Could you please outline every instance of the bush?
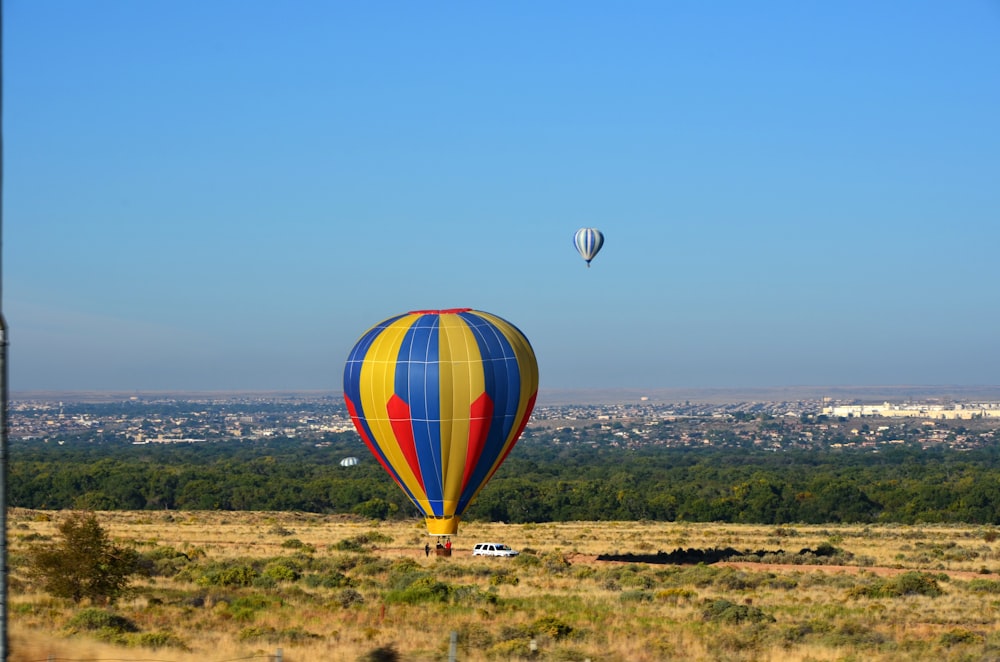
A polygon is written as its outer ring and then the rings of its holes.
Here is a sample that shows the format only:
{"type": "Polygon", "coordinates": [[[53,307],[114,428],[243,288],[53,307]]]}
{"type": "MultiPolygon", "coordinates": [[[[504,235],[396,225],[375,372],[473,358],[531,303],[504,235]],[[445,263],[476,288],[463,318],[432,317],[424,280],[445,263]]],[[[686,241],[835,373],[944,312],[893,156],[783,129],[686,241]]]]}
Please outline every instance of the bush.
{"type": "Polygon", "coordinates": [[[263,576],[273,579],[279,582],[295,582],[301,577],[300,564],[293,560],[281,558],[270,562],[263,570],[263,576]]]}
{"type": "Polygon", "coordinates": [[[1000,594],[1000,581],[994,580],[980,579],[976,578],[969,581],[967,586],[970,592],[977,593],[996,594],[1000,594]]]}
{"type": "Polygon", "coordinates": [[[292,538],[282,542],[281,547],[286,548],[299,550],[306,554],[311,554],[315,552],[315,547],[305,543],[298,539],[292,538]]]}
{"type": "Polygon", "coordinates": [[[79,612],[67,622],[67,627],[74,630],[85,630],[89,631],[108,630],[118,633],[138,632],[138,627],[131,620],[123,616],[97,608],[89,608],[79,612]]]}
{"type": "Polygon", "coordinates": [[[955,628],[944,633],[940,636],[938,641],[942,646],[949,647],[957,645],[982,643],[985,639],[983,635],[969,630],[965,628],[955,628]]]}
{"type": "Polygon", "coordinates": [[[197,583],[202,586],[241,586],[246,587],[251,586],[260,574],[249,564],[242,563],[236,565],[211,568],[207,570],[197,579],[197,583]]]}
{"type": "Polygon", "coordinates": [[[314,588],[322,587],[323,588],[338,588],[350,586],[353,582],[348,576],[336,571],[329,571],[331,572],[316,574],[308,574],[303,577],[303,582],[307,587],[314,588]]]}
{"type": "Polygon", "coordinates": [[[358,591],[352,588],[344,588],[337,596],[336,600],[342,608],[348,608],[355,605],[359,605],[364,603],[364,598],[358,591]]]}
{"type": "Polygon", "coordinates": [[[93,514],[72,513],[58,526],[59,538],[54,543],[33,546],[28,573],[41,583],[44,591],[56,597],[67,598],[76,603],[88,598],[94,604],[113,603],[129,590],[131,577],[137,573],[140,567],[138,554],[135,550],[114,545],[93,514]]]}
{"type": "Polygon", "coordinates": [[[392,643],[372,650],[358,658],[358,662],[397,662],[402,659],[392,643]]]}
{"type": "Polygon", "coordinates": [[[515,586],[519,584],[519,577],[510,572],[501,572],[496,574],[491,575],[489,581],[490,586],[510,585],[515,586]]]}
{"type": "Polygon", "coordinates": [[[732,624],[738,624],[746,622],[756,623],[761,622],[775,622],[774,617],[767,614],[757,607],[736,604],[724,599],[718,599],[707,602],[702,612],[702,617],[704,621],[732,624]]]}
{"type": "Polygon", "coordinates": [[[569,625],[555,617],[541,617],[531,625],[531,631],[537,635],[544,635],[556,640],[569,636],[574,629],[569,625]]]}
{"type": "Polygon", "coordinates": [[[904,573],[888,579],[878,579],[869,585],[855,587],[848,592],[849,597],[887,598],[911,595],[922,595],[930,597],[936,597],[944,594],[934,575],[926,573],[913,571],[904,573]]]}
{"type": "Polygon", "coordinates": [[[447,602],[451,595],[452,590],[450,586],[429,576],[425,576],[417,579],[404,588],[389,591],[385,596],[385,602],[392,603],[415,604],[429,602],[447,602]]]}
{"type": "Polygon", "coordinates": [[[132,641],[135,646],[157,649],[164,648],[171,648],[186,651],[190,650],[185,642],[175,635],[169,632],[152,632],[150,633],[142,633],[135,636],[132,641]]]}

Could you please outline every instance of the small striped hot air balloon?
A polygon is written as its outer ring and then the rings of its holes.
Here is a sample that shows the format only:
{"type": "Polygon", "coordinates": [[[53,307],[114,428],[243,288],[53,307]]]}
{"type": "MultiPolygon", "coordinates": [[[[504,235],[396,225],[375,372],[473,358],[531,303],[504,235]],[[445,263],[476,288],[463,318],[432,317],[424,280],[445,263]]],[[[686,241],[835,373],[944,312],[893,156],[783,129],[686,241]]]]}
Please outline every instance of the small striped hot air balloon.
{"type": "Polygon", "coordinates": [[[359,461],[357,457],[346,457],[340,461],[340,466],[345,467],[349,467],[357,465],[359,461]]]}
{"type": "Polygon", "coordinates": [[[597,228],[581,228],[575,233],[574,240],[574,244],[577,250],[586,262],[589,269],[592,258],[596,256],[603,246],[604,240],[603,234],[597,228]]]}
{"type": "Polygon", "coordinates": [[[344,371],[344,397],[352,420],[368,449],[426,518],[427,530],[432,535],[455,535],[462,514],[511,451],[522,432],[533,409],[538,389],[538,371],[535,355],[526,337],[514,325],[492,314],[468,309],[415,311],[387,319],[365,333],[350,352],[344,371]]]}

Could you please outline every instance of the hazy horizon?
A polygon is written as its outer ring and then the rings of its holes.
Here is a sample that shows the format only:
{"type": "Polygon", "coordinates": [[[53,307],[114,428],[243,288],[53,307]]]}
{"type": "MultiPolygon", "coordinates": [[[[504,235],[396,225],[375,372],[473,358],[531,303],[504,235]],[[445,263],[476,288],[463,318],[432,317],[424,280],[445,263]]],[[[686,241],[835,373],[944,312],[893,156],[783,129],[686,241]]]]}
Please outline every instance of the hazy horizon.
{"type": "MultiPolygon", "coordinates": [[[[963,386],[953,385],[903,385],[849,386],[845,385],[805,386],[794,386],[735,389],[729,388],[695,388],[639,389],[621,388],[539,389],[538,405],[607,404],[630,402],[679,403],[687,401],[707,403],[730,403],[752,401],[810,400],[815,399],[882,401],[953,400],[957,401],[994,400],[1000,401],[1000,385],[963,386]]],[[[13,400],[116,401],[132,398],[152,398],[201,399],[234,397],[282,398],[305,397],[342,397],[342,390],[293,390],[163,390],[159,391],[85,390],[76,391],[42,390],[13,391],[10,395],[13,400]]]]}

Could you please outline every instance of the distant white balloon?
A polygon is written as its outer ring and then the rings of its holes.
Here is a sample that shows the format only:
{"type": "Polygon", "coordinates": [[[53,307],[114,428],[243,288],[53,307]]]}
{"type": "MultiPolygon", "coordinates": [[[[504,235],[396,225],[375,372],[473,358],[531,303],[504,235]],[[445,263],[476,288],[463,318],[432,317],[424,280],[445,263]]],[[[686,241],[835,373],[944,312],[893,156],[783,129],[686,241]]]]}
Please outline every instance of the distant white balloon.
{"type": "Polygon", "coordinates": [[[581,257],[586,261],[588,269],[592,259],[597,255],[604,243],[604,236],[597,228],[581,228],[574,234],[574,244],[581,257]]]}
{"type": "Polygon", "coordinates": [[[348,467],[358,465],[359,461],[357,457],[348,457],[341,460],[340,465],[344,467],[348,467]]]}

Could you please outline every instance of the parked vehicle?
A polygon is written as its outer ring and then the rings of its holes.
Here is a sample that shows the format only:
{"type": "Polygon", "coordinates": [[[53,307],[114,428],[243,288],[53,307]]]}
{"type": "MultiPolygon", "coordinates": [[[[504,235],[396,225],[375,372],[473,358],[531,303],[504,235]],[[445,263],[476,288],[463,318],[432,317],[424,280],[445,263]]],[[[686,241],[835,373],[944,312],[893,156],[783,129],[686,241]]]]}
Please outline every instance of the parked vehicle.
{"type": "Polygon", "coordinates": [[[516,556],[520,553],[507,545],[499,543],[477,543],[472,552],[473,556],[488,556],[511,557],[516,556]]]}

